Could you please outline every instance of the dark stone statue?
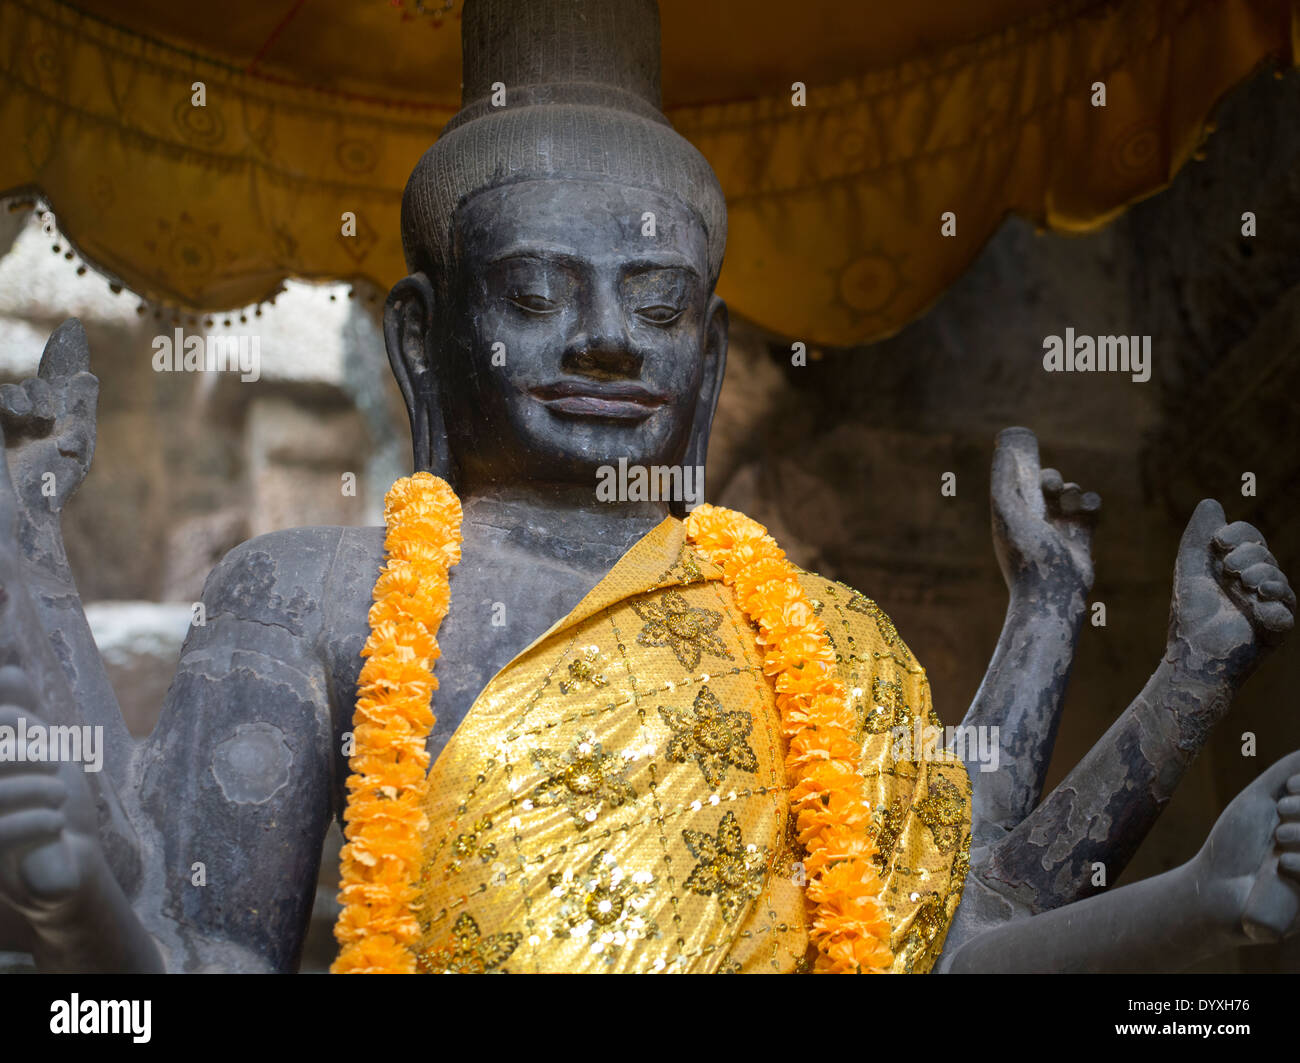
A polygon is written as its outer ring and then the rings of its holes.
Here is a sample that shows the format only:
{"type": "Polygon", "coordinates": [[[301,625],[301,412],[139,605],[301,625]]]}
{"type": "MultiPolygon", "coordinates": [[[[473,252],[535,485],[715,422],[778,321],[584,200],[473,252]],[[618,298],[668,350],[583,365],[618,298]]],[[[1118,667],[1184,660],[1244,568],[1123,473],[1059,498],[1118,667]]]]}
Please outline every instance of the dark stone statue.
{"type": "MultiPolygon", "coordinates": [[[[725,236],[725,207],[710,170],[659,114],[657,14],[652,0],[604,6],[591,0],[478,0],[465,4],[465,107],[413,174],[402,213],[410,275],[394,286],[384,311],[385,345],[411,419],[415,465],[449,478],[464,501],[464,561],[451,572],[452,606],[440,632],[435,758],[492,675],[580,600],[630,547],[668,515],[669,502],[598,502],[595,470],[620,456],[644,466],[702,465],[725,364],[728,313],[714,293],[725,236]],[[510,624],[491,626],[484,602],[503,602],[510,624]],[[491,84],[507,85],[504,113],[492,114],[491,84]],[[658,234],[650,248],[642,233],[647,212],[658,234]]],[[[30,952],[41,970],[294,971],[307,929],[325,830],[343,806],[349,732],[373,583],[383,559],[381,528],[310,527],[264,535],[233,550],[211,573],[203,593],[207,623],[191,628],[156,731],[139,743],[129,737],[84,616],[60,541],[59,513],[92,461],[97,387],[80,324],[69,320],[50,339],[37,378],[0,390],[6,461],[0,469],[0,725],[33,720],[103,727],[105,770],[89,774],[74,764],[0,762],[0,947],[30,952]],[[195,889],[190,873],[201,862],[208,885],[195,889]]],[[[1041,794],[1092,577],[1089,538],[1100,500],[1040,464],[1033,434],[1011,428],[998,439],[993,465],[994,543],[1011,595],[1004,631],[965,724],[1000,728],[1000,771],[973,770],[972,867],[940,970],[1176,969],[1224,948],[1294,933],[1300,908],[1300,753],[1274,764],[1231,803],[1192,862],[1118,890],[1094,887],[1096,865],[1116,879],[1259,658],[1291,628],[1296,598],[1259,532],[1206,501],[1194,512],[1177,557],[1167,649],[1146,688],[1054,792],[1041,794]]]]}

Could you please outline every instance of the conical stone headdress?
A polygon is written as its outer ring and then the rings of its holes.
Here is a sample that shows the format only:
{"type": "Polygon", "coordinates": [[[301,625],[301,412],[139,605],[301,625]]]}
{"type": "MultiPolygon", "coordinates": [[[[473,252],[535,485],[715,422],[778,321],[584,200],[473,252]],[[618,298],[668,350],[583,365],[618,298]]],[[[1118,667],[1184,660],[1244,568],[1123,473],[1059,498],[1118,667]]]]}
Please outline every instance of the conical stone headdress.
{"type": "Polygon", "coordinates": [[[678,197],[698,214],[708,238],[710,281],[717,281],[726,240],[726,211],[723,193],[706,159],[675,131],[660,110],[660,41],[656,0],[466,0],[463,13],[463,106],[419,162],[406,186],[402,208],[403,244],[409,270],[425,272],[438,287],[445,285],[453,268],[453,216],[457,206],[476,191],[512,182],[551,177],[612,180],[678,197]],[[505,106],[493,106],[494,85],[504,85],[505,106]]]}

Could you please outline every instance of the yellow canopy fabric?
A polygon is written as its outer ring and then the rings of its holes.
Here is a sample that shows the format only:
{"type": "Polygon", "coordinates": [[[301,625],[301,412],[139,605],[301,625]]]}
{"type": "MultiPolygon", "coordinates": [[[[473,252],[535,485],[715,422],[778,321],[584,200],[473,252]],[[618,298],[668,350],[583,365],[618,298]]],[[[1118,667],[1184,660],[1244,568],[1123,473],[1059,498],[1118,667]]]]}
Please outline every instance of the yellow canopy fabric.
{"type": "MultiPolygon", "coordinates": [[[[1269,57],[1294,63],[1300,32],[1300,0],[1119,0],[1109,3],[996,0],[869,5],[816,0],[794,5],[766,0],[662,0],[664,109],[714,166],[728,199],[731,232],[719,291],[735,311],[780,334],[822,345],[853,345],[889,335],[925,309],[962,271],[1009,210],[1059,231],[1083,231],[1106,223],[1130,203],[1164,187],[1204,139],[1207,114],[1221,95],[1269,57]],[[792,105],[793,83],[806,85],[806,107],[792,105]],[[1093,106],[1093,83],[1105,82],[1106,106],[1093,106]],[[955,214],[955,235],[942,235],[941,215],[955,214]]],[[[164,0],[0,0],[0,194],[40,193],[84,258],[151,300],[196,312],[237,308],[267,298],[286,277],[366,280],[385,288],[405,273],[399,234],[400,194],[408,174],[460,102],[459,0],[250,0],[183,6],[164,0]],[[345,211],[356,214],[356,235],[342,235],[345,211]],[[193,106],[194,82],[205,84],[206,106],[193,106]]]]}

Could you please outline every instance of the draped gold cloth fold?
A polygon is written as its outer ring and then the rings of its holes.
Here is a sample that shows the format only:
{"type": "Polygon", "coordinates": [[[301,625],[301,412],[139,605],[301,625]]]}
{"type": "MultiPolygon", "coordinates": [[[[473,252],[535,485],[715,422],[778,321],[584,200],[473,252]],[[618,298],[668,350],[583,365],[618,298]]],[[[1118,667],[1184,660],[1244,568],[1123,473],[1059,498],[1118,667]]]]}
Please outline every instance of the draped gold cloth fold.
{"type": "MultiPolygon", "coordinates": [[[[662,0],[665,111],[716,170],[730,206],[729,249],[719,289],[734,310],[779,333],[817,344],[855,344],[887,335],[924,310],[963,270],[1009,210],[1061,231],[1078,232],[1106,223],[1128,204],[1165,186],[1201,143],[1211,106],[1267,57],[1294,61],[1298,0],[992,0],[979,4],[926,0],[878,7],[828,0],[792,6],[772,0],[662,0]],[[793,82],[807,85],[807,106],[792,107],[793,82]],[[940,216],[956,215],[956,236],[941,236],[940,216]],[[1107,85],[1106,107],[1090,102],[1096,80],[1107,85]]],[[[415,163],[459,104],[459,1],[426,17],[384,2],[231,0],[219,5],[177,5],[160,0],[0,0],[0,192],[39,191],[50,199],[63,229],[86,257],[139,293],[188,309],[218,311],[268,297],[286,276],[366,280],[386,288],[405,273],[399,235],[400,192],[415,163]],[[206,107],[191,105],[197,81],[206,85],[206,107]],[[343,235],[342,213],[355,214],[356,235],[343,235]]]]}
{"type": "MultiPolygon", "coordinates": [[[[514,660],[487,686],[430,771],[418,965],[423,972],[789,972],[806,969],[808,938],[799,846],[792,832],[777,711],[751,627],[715,568],[688,545],[682,523],[670,518],[639,542],[571,613],[514,660]]],[[[927,972],[941,948],[969,867],[969,783],[963,764],[943,752],[916,762],[914,742],[898,743],[897,729],[937,723],[924,673],[878,606],[847,587],[805,572],[800,578],[827,628],[861,725],[861,765],[876,823],[895,972],[927,972]]]]}

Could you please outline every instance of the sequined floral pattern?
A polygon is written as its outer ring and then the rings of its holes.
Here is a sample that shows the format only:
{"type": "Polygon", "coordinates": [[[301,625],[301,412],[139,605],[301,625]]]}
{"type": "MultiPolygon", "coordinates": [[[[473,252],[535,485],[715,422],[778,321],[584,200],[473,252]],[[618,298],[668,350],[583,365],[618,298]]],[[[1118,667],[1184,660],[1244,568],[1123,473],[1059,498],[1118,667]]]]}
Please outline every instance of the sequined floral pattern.
{"type": "Polygon", "coordinates": [[[936,845],[941,852],[948,852],[956,845],[965,826],[968,813],[964,795],[957,787],[943,778],[936,776],[931,782],[929,794],[916,804],[916,816],[931,830],[936,845]]]}
{"type": "Polygon", "coordinates": [[[699,861],[685,883],[685,888],[698,894],[714,896],[720,904],[724,919],[731,923],[747,903],[761,892],[769,860],[768,848],[745,843],[734,813],[726,812],[715,835],[693,830],[682,831],[687,850],[699,861]]]}
{"type": "Polygon", "coordinates": [[[561,693],[568,695],[589,685],[593,687],[604,687],[608,683],[602,670],[604,663],[603,658],[597,646],[588,646],[583,649],[581,656],[571,661],[568,666],[568,678],[559,682],[561,693]]]}
{"type": "Polygon", "coordinates": [[[548,774],[546,779],[537,786],[531,799],[538,807],[561,806],[571,814],[578,829],[584,830],[597,820],[603,809],[620,806],[637,798],[636,790],[626,781],[623,760],[617,755],[605,752],[593,732],[585,730],[567,750],[560,752],[542,748],[532,751],[534,766],[548,774]]]}
{"type": "Polygon", "coordinates": [[[754,774],[758,769],[757,759],[747,740],[753,728],[753,716],[747,711],[727,711],[708,687],[703,686],[690,707],[659,707],[659,713],[673,733],[665,754],[668,760],[682,764],[694,758],[710,787],[718,787],[723,781],[730,766],[754,774]]]}
{"type": "Polygon", "coordinates": [[[648,940],[659,936],[659,927],[645,913],[654,893],[655,875],[643,870],[627,873],[613,855],[602,849],[584,870],[576,874],[571,870],[550,873],[548,879],[551,895],[559,903],[552,931],[557,938],[583,938],[592,952],[612,962],[620,949],[639,940],[648,940]]]}
{"type": "Polygon", "coordinates": [[[522,934],[506,932],[483,936],[476,920],[467,912],[458,917],[450,935],[434,948],[418,950],[416,955],[418,967],[422,973],[441,973],[472,974],[498,972],[514,952],[522,940],[522,934]]]}
{"type": "Polygon", "coordinates": [[[683,668],[694,671],[699,665],[703,654],[729,660],[733,657],[717,633],[723,619],[721,612],[691,606],[679,592],[667,591],[656,597],[630,603],[633,609],[640,618],[646,622],[637,637],[638,644],[648,647],[669,647],[683,668]]]}

